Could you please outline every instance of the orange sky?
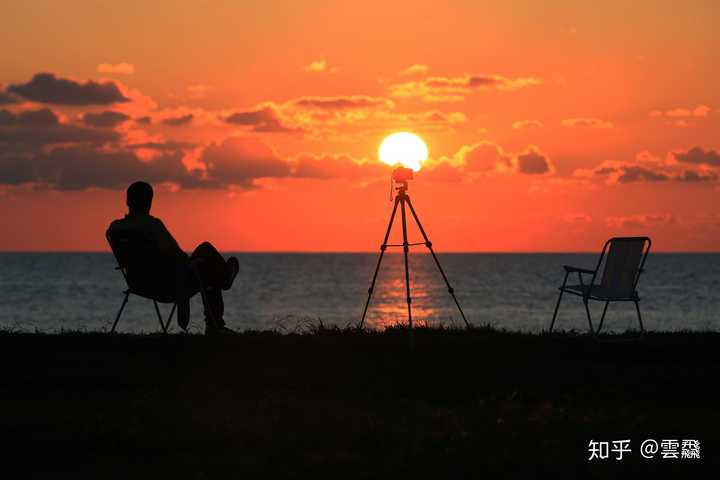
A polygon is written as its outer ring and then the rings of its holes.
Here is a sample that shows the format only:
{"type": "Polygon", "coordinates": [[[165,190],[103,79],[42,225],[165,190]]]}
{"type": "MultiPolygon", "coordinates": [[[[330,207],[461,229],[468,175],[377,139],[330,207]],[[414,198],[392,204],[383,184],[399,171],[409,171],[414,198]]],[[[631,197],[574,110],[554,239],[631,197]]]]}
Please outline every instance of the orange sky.
{"type": "Polygon", "coordinates": [[[430,159],[409,188],[415,205],[438,251],[597,251],[608,236],[649,234],[657,251],[720,251],[720,65],[718,61],[720,3],[713,1],[670,2],[482,1],[212,1],[211,6],[177,1],[2,2],[0,11],[0,186],[1,250],[108,250],[102,233],[111,219],[124,215],[124,190],[130,181],[145,179],[156,185],[153,213],[161,218],[186,250],[207,239],[223,250],[268,251],[377,251],[390,213],[388,168],[377,161],[378,144],[387,134],[404,129],[421,135],[430,149],[430,159]]]}

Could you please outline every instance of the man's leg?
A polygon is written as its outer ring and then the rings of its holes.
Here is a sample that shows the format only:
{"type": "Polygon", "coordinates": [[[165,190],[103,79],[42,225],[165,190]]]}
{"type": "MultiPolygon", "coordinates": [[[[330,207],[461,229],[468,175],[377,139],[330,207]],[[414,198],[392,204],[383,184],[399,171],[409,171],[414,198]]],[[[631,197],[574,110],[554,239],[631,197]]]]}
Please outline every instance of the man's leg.
{"type": "Polygon", "coordinates": [[[189,261],[186,259],[177,261],[175,273],[175,295],[177,307],[177,321],[179,326],[186,331],[190,318],[190,298],[196,294],[199,290],[199,282],[193,273],[189,261]]]}
{"type": "Polygon", "coordinates": [[[203,242],[196,248],[190,256],[190,260],[202,260],[201,266],[203,279],[207,285],[215,287],[222,288],[228,275],[228,266],[224,259],[217,250],[210,242],[203,242]]]}
{"type": "Polygon", "coordinates": [[[224,315],[224,303],[221,290],[215,287],[206,287],[204,295],[204,308],[206,327],[218,329],[225,326],[223,315],[224,315]]]}
{"type": "Polygon", "coordinates": [[[223,317],[224,313],[224,305],[221,289],[225,284],[229,274],[228,265],[218,251],[209,242],[204,242],[195,249],[190,258],[204,291],[203,297],[204,303],[206,325],[208,329],[221,329],[225,325],[223,317]]]}

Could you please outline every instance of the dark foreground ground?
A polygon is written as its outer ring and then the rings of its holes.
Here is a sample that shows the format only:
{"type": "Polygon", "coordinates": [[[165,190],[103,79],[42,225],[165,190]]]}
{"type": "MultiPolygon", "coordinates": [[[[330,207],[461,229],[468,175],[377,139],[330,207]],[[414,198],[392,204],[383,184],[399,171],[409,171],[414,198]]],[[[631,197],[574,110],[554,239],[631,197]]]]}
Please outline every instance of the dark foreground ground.
{"type": "Polygon", "coordinates": [[[1,471],[22,471],[3,478],[56,477],[126,478],[400,478],[402,474],[426,478],[557,478],[556,473],[578,478],[649,478],[658,474],[686,478],[715,478],[720,448],[720,354],[720,333],[649,334],[641,343],[622,336],[598,341],[581,335],[539,336],[490,331],[416,331],[414,349],[409,348],[407,331],[396,330],[378,333],[341,332],[320,329],[311,334],[248,333],[221,340],[192,335],[21,334],[0,332],[0,399],[1,471]],[[638,449],[645,439],[700,439],[702,460],[642,458],[638,449]],[[589,440],[630,440],[631,452],[622,460],[587,461],[589,440]]]}

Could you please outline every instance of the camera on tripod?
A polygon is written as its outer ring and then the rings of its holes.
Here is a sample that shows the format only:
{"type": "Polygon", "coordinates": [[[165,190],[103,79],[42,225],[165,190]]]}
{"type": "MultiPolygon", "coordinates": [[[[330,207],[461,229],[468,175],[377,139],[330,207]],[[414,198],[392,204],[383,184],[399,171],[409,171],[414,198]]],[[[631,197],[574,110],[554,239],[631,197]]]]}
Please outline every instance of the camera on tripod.
{"type": "Polygon", "coordinates": [[[414,178],[413,176],[414,172],[411,168],[400,166],[395,169],[392,174],[392,178],[394,182],[399,183],[406,183],[414,178]]]}
{"type": "Polygon", "coordinates": [[[413,328],[408,254],[411,246],[424,245],[428,248],[450,294],[454,301],[463,320],[469,329],[470,325],[460,305],[445,273],[434,251],[426,232],[421,223],[408,194],[408,181],[414,179],[414,172],[420,170],[423,162],[428,159],[427,148],[422,140],[418,136],[408,132],[399,132],[386,137],[381,144],[378,155],[382,162],[394,167],[391,175],[390,196],[392,202],[394,193],[394,204],[383,242],[380,248],[380,253],[368,292],[367,298],[359,326],[362,330],[384,255],[387,247],[402,247],[404,256],[405,284],[408,319],[408,324],[412,341],[413,328]],[[408,242],[407,221],[407,210],[415,222],[425,242],[408,242]],[[402,244],[388,244],[389,239],[395,218],[399,209],[402,226],[402,244]]]}

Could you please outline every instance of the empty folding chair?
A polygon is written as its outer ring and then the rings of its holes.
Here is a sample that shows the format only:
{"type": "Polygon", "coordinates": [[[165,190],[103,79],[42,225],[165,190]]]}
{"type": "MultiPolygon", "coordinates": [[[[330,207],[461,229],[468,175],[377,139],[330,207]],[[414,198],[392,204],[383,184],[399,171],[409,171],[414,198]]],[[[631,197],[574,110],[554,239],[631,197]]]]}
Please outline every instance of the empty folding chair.
{"type": "Polygon", "coordinates": [[[647,237],[615,237],[606,242],[594,270],[564,265],[565,276],[559,295],[549,330],[552,332],[563,294],[567,293],[582,297],[587,316],[590,332],[594,334],[600,333],[610,302],[634,302],[641,332],[645,332],[639,306],[640,299],[637,292],[637,285],[651,246],[651,240],[647,237]],[[589,307],[589,300],[605,302],[603,311],[598,328],[594,330],[589,307]],[[579,284],[567,285],[569,275],[577,273],[579,284]],[[604,267],[600,284],[595,284],[596,278],[604,259],[604,267]],[[583,275],[592,276],[587,283],[583,275]]]}

